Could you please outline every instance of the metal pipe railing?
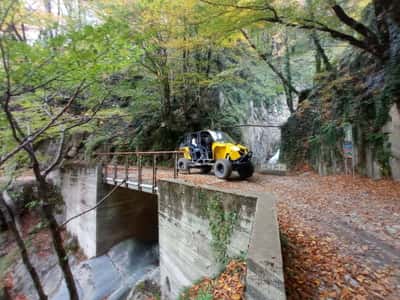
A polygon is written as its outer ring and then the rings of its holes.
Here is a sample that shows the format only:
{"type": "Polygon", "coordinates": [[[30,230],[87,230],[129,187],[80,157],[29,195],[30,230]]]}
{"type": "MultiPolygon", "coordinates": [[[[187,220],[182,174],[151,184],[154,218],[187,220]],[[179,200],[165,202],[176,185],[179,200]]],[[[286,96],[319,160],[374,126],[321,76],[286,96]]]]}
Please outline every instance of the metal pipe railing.
{"type": "Polygon", "coordinates": [[[130,156],[135,157],[136,161],[136,165],[132,165],[132,167],[136,167],[137,177],[137,189],[141,191],[144,185],[149,189],[149,184],[144,184],[144,177],[143,166],[144,158],[147,156],[151,156],[150,162],[152,166],[151,170],[152,173],[150,178],[148,178],[151,182],[151,189],[152,193],[155,193],[157,188],[157,172],[158,168],[157,164],[162,160],[157,159],[160,156],[170,155],[173,160],[174,167],[173,170],[174,179],[178,177],[178,171],[177,164],[179,155],[184,153],[181,151],[136,151],[134,152],[99,152],[94,154],[95,156],[100,157],[103,165],[103,174],[106,180],[110,179],[115,185],[118,181],[125,180],[125,187],[129,187],[130,164],[129,162],[130,156]],[[121,178],[117,178],[120,176],[119,170],[123,167],[124,172],[121,178]],[[119,157],[123,157],[122,165],[118,165],[119,157]],[[111,166],[112,178],[108,178],[109,174],[109,169],[111,166]]]}
{"type": "Polygon", "coordinates": [[[97,156],[108,155],[150,155],[169,154],[182,154],[185,152],[177,150],[175,151],[149,151],[145,152],[141,151],[129,152],[97,152],[93,154],[97,156]]]}

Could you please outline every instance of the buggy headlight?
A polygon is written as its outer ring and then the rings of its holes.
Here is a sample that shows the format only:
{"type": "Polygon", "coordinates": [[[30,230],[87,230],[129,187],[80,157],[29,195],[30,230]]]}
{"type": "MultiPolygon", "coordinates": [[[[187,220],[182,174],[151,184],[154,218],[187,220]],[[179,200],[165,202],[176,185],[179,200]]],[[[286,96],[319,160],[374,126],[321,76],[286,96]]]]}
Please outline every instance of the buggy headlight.
{"type": "Polygon", "coordinates": [[[231,151],[239,152],[240,150],[241,149],[237,146],[233,146],[231,149],[233,150],[231,151]]]}

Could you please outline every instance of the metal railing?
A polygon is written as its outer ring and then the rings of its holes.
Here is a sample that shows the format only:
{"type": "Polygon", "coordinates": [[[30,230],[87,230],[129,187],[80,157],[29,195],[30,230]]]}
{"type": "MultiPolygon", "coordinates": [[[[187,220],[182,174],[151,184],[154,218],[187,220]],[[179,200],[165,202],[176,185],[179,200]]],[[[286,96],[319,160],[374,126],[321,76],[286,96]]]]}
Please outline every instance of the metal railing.
{"type": "MultiPolygon", "coordinates": [[[[147,192],[156,193],[157,189],[157,172],[159,168],[158,164],[162,162],[173,162],[173,177],[178,178],[178,171],[177,164],[179,155],[183,153],[182,151],[154,151],[142,152],[138,151],[136,152],[105,152],[95,153],[96,157],[100,158],[100,162],[102,165],[102,172],[105,182],[111,184],[121,184],[121,186],[125,185],[125,187],[147,192]]],[[[168,172],[172,168],[164,168],[164,176],[168,177],[168,172]]]]}

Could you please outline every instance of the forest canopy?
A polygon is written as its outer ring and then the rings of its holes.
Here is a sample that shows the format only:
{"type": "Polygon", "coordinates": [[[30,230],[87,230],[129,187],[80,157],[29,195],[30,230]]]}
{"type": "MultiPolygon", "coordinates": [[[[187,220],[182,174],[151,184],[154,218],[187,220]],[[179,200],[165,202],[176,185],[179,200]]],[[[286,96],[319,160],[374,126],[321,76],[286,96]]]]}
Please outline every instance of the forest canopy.
{"type": "Polygon", "coordinates": [[[70,0],[58,1],[19,1],[5,0],[0,3],[0,18],[2,64],[0,69],[2,108],[0,115],[1,139],[8,142],[1,145],[4,154],[18,146],[15,135],[20,141],[39,131],[61,110],[72,96],[73,102],[52,126],[36,137],[34,144],[54,136],[59,136],[61,131],[80,130],[92,136],[87,144],[88,152],[103,142],[129,149],[148,149],[175,148],[178,137],[186,131],[209,127],[225,129],[240,139],[240,129],[233,127],[247,118],[250,100],[257,105],[274,106],[294,112],[297,99],[303,90],[313,87],[315,75],[334,69],[345,49],[351,49],[369,54],[377,61],[386,61],[388,53],[388,31],[379,16],[396,4],[389,1],[341,1],[297,0],[287,1],[179,0],[147,1],[143,0],[91,1],[70,0]],[[9,129],[10,124],[16,125],[15,132],[9,129]]]}

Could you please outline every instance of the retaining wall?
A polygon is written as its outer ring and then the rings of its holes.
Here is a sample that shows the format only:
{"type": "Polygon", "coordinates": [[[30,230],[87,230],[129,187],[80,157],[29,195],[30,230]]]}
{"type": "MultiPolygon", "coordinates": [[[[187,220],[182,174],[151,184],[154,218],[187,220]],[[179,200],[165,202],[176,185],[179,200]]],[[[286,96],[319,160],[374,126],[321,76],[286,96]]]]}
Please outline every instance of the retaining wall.
{"type": "Polygon", "coordinates": [[[239,257],[247,256],[248,270],[246,299],[285,299],[280,242],[275,209],[275,200],[272,195],[265,194],[253,195],[211,188],[206,186],[198,186],[179,180],[159,181],[159,237],[161,284],[162,299],[177,299],[185,287],[189,287],[196,281],[204,277],[214,277],[220,272],[222,266],[218,261],[218,256],[212,243],[214,239],[210,225],[207,209],[211,207],[210,203],[219,202],[226,216],[236,213],[236,219],[233,225],[233,229],[230,241],[227,245],[227,252],[230,257],[239,257]]]}

